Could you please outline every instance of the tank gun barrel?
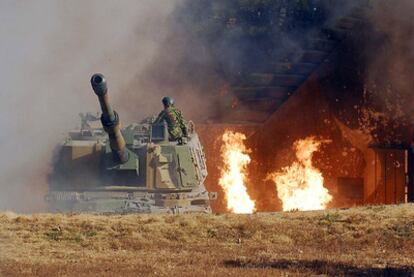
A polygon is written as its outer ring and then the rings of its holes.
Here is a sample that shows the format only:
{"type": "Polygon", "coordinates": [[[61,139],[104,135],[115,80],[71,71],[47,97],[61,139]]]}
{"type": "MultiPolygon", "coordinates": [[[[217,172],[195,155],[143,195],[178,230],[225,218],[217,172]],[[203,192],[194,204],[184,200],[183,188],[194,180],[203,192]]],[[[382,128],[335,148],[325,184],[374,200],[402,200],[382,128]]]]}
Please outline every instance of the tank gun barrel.
{"type": "Polygon", "coordinates": [[[114,161],[120,163],[124,163],[128,161],[128,156],[127,152],[125,148],[125,141],[120,130],[120,122],[119,117],[115,110],[113,110],[109,102],[108,89],[105,77],[101,74],[94,74],[91,79],[91,84],[93,89],[99,100],[102,112],[101,118],[101,122],[104,129],[108,134],[109,138],[110,145],[113,155],[114,161]]]}

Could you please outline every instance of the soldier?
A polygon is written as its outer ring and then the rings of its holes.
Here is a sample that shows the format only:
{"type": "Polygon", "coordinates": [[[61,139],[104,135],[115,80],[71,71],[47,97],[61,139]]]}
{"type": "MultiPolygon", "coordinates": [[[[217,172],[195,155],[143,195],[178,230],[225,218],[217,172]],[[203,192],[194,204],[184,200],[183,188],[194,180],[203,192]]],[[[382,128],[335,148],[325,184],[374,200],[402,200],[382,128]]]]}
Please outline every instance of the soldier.
{"type": "Polygon", "coordinates": [[[185,143],[183,140],[184,137],[187,137],[187,128],[185,124],[184,119],[180,110],[174,107],[174,101],[171,97],[167,96],[161,100],[164,106],[164,110],[160,112],[157,118],[153,124],[158,124],[166,120],[168,127],[169,137],[170,141],[177,141],[181,144],[185,143]]]}

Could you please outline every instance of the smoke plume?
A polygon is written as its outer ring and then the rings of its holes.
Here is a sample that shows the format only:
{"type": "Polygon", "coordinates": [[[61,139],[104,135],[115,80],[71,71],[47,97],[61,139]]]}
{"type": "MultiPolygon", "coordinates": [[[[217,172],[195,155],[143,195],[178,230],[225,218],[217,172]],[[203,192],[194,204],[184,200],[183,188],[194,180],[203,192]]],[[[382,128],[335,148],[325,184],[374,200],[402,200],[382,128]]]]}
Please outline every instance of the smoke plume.
{"type": "Polygon", "coordinates": [[[371,7],[364,25],[354,35],[349,38],[343,47],[338,65],[330,83],[336,83],[336,87],[330,88],[328,97],[333,100],[336,112],[345,124],[354,129],[359,129],[371,136],[370,144],[395,145],[408,144],[411,139],[412,124],[414,120],[412,107],[414,102],[414,98],[412,92],[414,71],[412,67],[414,60],[414,24],[411,18],[414,8],[413,1],[403,0],[398,2],[380,1],[371,1],[371,7]]]}
{"type": "Polygon", "coordinates": [[[404,116],[408,116],[412,122],[414,118],[413,108],[414,98],[412,91],[414,87],[414,71],[413,67],[414,57],[414,23],[412,19],[412,15],[414,11],[414,1],[402,0],[396,2],[382,1],[376,1],[373,5],[373,12],[371,18],[373,25],[373,36],[376,40],[371,40],[367,42],[367,49],[375,49],[368,58],[369,64],[367,75],[367,86],[371,93],[374,100],[374,104],[392,118],[400,118],[404,116]]]}
{"type": "MultiPolygon", "coordinates": [[[[95,72],[101,72],[107,75],[110,89],[110,96],[121,115],[121,119],[127,118],[117,100],[127,89],[125,85],[138,75],[153,58],[154,52],[168,29],[166,20],[178,1],[148,0],[137,1],[129,0],[120,2],[111,0],[69,1],[39,0],[40,1],[0,1],[0,34],[2,43],[0,45],[0,126],[2,131],[0,135],[0,210],[10,209],[18,211],[36,211],[44,209],[43,196],[47,189],[46,178],[51,166],[53,150],[56,144],[63,140],[65,132],[79,125],[78,112],[96,111],[100,108],[89,84],[89,78],[95,72]]],[[[135,103],[137,110],[155,96],[145,95],[139,103],[135,103]]],[[[145,91],[135,86],[134,90],[143,95],[145,91]]]]}

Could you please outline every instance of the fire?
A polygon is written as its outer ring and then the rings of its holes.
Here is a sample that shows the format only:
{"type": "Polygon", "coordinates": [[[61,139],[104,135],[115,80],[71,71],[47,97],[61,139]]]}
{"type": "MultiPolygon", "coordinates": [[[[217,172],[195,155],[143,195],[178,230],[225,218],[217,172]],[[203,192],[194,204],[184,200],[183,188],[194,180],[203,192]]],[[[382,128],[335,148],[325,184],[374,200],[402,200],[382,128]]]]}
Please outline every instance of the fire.
{"type": "Polygon", "coordinates": [[[240,214],[245,214],[252,213],[255,209],[255,204],[248,195],[245,184],[247,167],[251,160],[249,155],[249,151],[244,144],[246,137],[244,134],[230,131],[226,131],[222,137],[223,144],[221,150],[221,155],[224,161],[224,165],[221,171],[221,179],[220,177],[219,182],[225,193],[227,201],[227,207],[229,211],[240,214]]]}
{"type": "Polygon", "coordinates": [[[321,141],[317,141],[315,137],[309,137],[305,139],[296,141],[294,145],[296,152],[297,162],[294,162],[291,166],[283,168],[280,172],[273,173],[268,176],[272,179],[276,186],[279,198],[282,200],[284,211],[298,210],[302,211],[311,210],[320,210],[325,209],[327,205],[332,199],[332,197],[324,186],[324,179],[321,172],[313,166],[312,159],[314,152],[318,151],[322,143],[321,141]]]}

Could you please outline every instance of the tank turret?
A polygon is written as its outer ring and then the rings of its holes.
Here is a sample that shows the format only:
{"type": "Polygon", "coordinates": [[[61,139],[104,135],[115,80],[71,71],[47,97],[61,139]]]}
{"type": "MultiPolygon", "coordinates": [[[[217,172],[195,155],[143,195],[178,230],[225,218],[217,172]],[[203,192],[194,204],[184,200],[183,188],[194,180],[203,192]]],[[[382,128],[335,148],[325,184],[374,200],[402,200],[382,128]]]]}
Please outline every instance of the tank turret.
{"type": "Polygon", "coordinates": [[[126,163],[128,160],[128,154],[125,148],[125,141],[120,130],[120,122],[119,117],[116,111],[112,109],[109,100],[107,84],[105,78],[102,74],[94,74],[91,79],[91,84],[93,89],[95,93],[98,97],[102,113],[101,118],[101,122],[104,129],[109,137],[110,145],[113,155],[113,159],[115,163],[126,163]]]}
{"type": "Polygon", "coordinates": [[[211,213],[210,196],[204,185],[207,174],[207,168],[203,148],[194,127],[189,129],[187,144],[182,145],[175,141],[168,141],[168,128],[165,123],[161,124],[153,124],[152,120],[146,120],[131,124],[121,128],[118,114],[111,107],[108,97],[108,89],[105,77],[101,74],[94,74],[91,79],[92,88],[98,97],[102,114],[100,119],[103,127],[93,125],[88,121],[98,119],[93,115],[86,116],[82,115],[82,125],[80,129],[71,130],[62,144],[58,146],[58,151],[54,165],[54,169],[49,178],[49,192],[46,198],[49,203],[50,211],[71,212],[124,213],[179,213],[198,212],[211,213]]]}

